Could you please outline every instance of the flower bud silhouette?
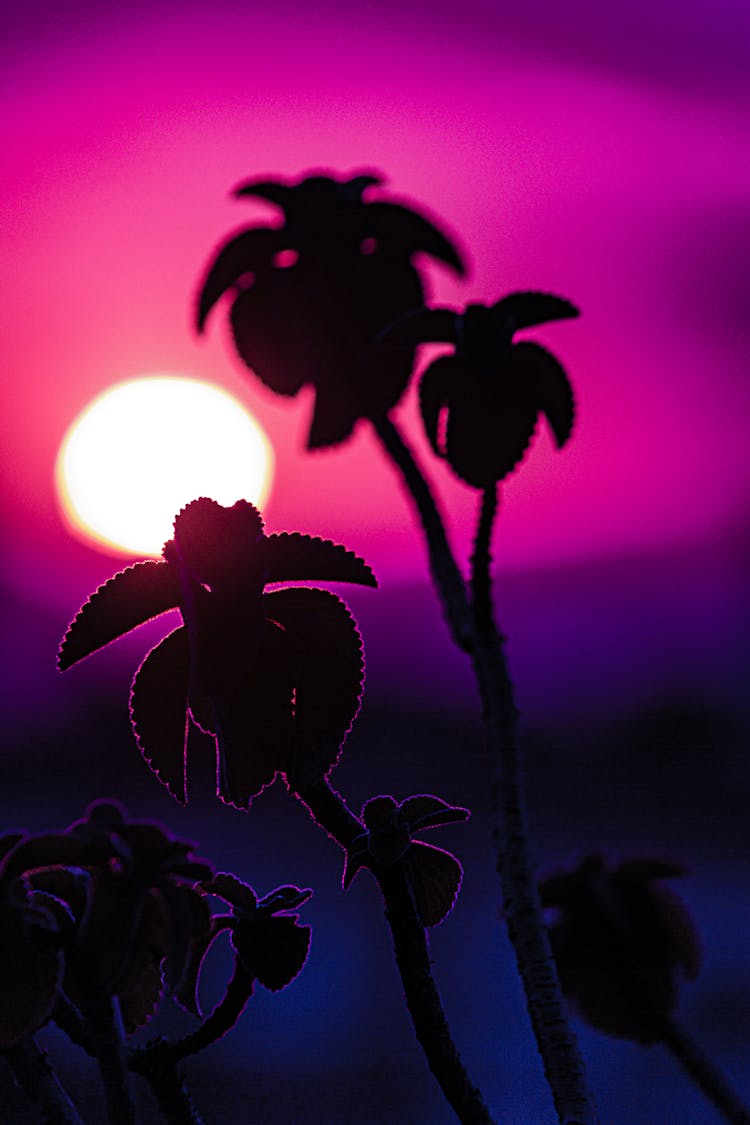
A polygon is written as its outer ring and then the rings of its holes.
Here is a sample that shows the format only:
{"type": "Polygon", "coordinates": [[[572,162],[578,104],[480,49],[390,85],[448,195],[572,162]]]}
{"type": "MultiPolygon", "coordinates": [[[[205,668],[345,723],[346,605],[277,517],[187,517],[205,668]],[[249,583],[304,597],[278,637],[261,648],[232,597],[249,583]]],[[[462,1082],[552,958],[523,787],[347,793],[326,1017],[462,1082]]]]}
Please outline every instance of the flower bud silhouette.
{"type": "Polygon", "coordinates": [[[571,433],[574,413],[573,393],[567,375],[553,355],[540,345],[529,341],[512,342],[516,332],[548,321],[576,317],[579,313],[569,301],[545,293],[517,292],[502,299],[492,306],[472,304],[461,314],[445,308],[423,309],[407,316],[383,332],[382,342],[389,350],[429,342],[454,343],[455,354],[438,358],[427,368],[420,382],[420,409],[428,438],[436,454],[446,457],[454,472],[472,487],[487,488],[504,479],[522,459],[532,439],[540,412],[546,416],[558,447],[565,445],[571,433]],[[444,444],[441,432],[442,413],[447,412],[444,444]]]}
{"type": "Polygon", "coordinates": [[[57,665],[64,670],[126,632],[169,609],[179,608],[184,623],[150,651],[135,675],[131,690],[131,719],[139,747],[150,768],[178,801],[187,802],[185,765],[189,720],[214,738],[217,752],[217,793],[226,802],[242,808],[281,772],[295,788],[314,783],[331,771],[358,709],[364,677],[361,637],[345,603],[322,589],[288,588],[265,593],[265,584],[308,579],[377,585],[371,570],[359,556],[332,542],[300,534],[265,535],[260,513],[245,500],[228,508],[203,497],[188,504],[175,519],[175,537],[164,546],[164,559],[139,562],[114,576],[91,596],[69,627],[61,646],[57,665]]]}
{"type": "Polygon", "coordinates": [[[294,397],[306,383],[315,387],[316,398],[308,440],[309,449],[334,445],[348,438],[358,418],[379,418],[396,404],[407,384],[412,370],[413,349],[388,354],[374,346],[379,330],[406,312],[422,305],[425,291],[411,257],[419,251],[443,262],[460,276],[465,270],[456,248],[430,221],[411,209],[390,201],[364,201],[364,192],[382,183],[380,175],[360,174],[343,181],[320,173],[294,183],[258,180],[241,185],[234,194],[261,198],[282,209],[282,225],[244,229],[221,246],[203,282],[197,308],[197,326],[201,332],[215,303],[228,290],[233,298],[230,318],[234,341],[242,361],[275,393],[294,397]]]}
{"type": "Polygon", "coordinates": [[[348,853],[342,883],[346,890],[362,866],[389,866],[403,858],[417,910],[424,926],[433,926],[442,921],[453,908],[462,880],[462,866],[451,853],[413,838],[414,833],[444,824],[468,819],[470,814],[467,809],[451,806],[434,795],[421,794],[397,803],[389,794],[372,798],[363,805],[361,816],[367,829],[366,834],[358,840],[348,853]]]}
{"type": "Polygon", "coordinates": [[[699,941],[692,922],[683,904],[661,881],[683,875],[683,869],[675,863],[654,858],[630,859],[610,868],[599,854],[585,857],[575,869],[546,877],[540,884],[541,903],[554,915],[549,930],[564,992],[589,1024],[606,1033],[648,1044],[661,1040],[665,1033],[665,1023],[676,1006],[679,977],[695,978],[701,965],[699,941]]]}

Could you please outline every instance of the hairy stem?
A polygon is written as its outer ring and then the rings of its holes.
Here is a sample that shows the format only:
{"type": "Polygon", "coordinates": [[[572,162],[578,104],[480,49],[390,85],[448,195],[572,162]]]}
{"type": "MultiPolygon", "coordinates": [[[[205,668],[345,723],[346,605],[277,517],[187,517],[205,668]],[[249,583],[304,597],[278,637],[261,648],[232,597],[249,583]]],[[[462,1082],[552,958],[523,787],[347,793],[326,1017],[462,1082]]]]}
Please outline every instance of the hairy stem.
{"type": "MultiPolygon", "coordinates": [[[[462,1125],[492,1125],[492,1120],[479,1092],[469,1079],[452,1038],[432,972],[425,930],[419,917],[402,863],[398,862],[390,867],[373,870],[384,897],[387,918],[392,932],[395,954],[404,989],[407,1004],[417,1036],[431,1070],[462,1125]]],[[[346,851],[366,829],[347,806],[341,795],[324,780],[294,792],[322,828],[346,851]]]]}
{"type": "Polygon", "coordinates": [[[729,1085],[725,1077],[718,1069],[672,1020],[665,1021],[662,1040],[689,1076],[731,1125],[750,1125],[750,1112],[729,1085]]]}
{"type": "Polygon", "coordinates": [[[254,978],[244,969],[239,958],[235,958],[234,970],[223,998],[195,1032],[175,1042],[162,1041],[131,1052],[129,1062],[130,1068],[148,1076],[153,1071],[157,1072],[165,1065],[172,1066],[187,1057],[203,1050],[224,1036],[239,1020],[253,992],[254,978]]]}
{"type": "Polygon", "coordinates": [[[175,1064],[165,1064],[157,1068],[149,1069],[142,1072],[150,1087],[165,1119],[171,1125],[203,1125],[202,1118],[193,1104],[186,1087],[184,1078],[175,1064]]]}
{"type": "Polygon", "coordinates": [[[448,544],[439,513],[427,483],[411,453],[393,424],[386,420],[375,423],[378,436],[400,471],[419,513],[430,557],[430,567],[455,643],[470,654],[483,706],[490,764],[494,839],[509,936],[513,945],[542,1062],[561,1125],[591,1125],[597,1118],[586,1086],[583,1061],[564,1004],[529,855],[521,755],[517,734],[517,711],[503,647],[503,639],[493,623],[489,566],[491,537],[497,505],[495,488],[484,492],[472,559],[472,606],[469,612],[466,590],[448,544]]]}
{"type": "Polygon", "coordinates": [[[560,1125],[593,1125],[597,1118],[586,1084],[583,1060],[567,1014],[550,945],[529,853],[521,754],[516,733],[517,714],[500,636],[493,630],[478,630],[476,650],[473,661],[482,699],[490,763],[493,816],[493,837],[497,850],[497,869],[500,877],[507,928],[513,946],[535,1036],[554,1101],[560,1125]]]}
{"type": "Polygon", "coordinates": [[[32,1036],[3,1051],[18,1086],[23,1090],[37,1110],[39,1120],[46,1125],[82,1125],[82,1119],[47,1060],[45,1052],[41,1051],[32,1036]]]}
{"type": "Polygon", "coordinates": [[[473,631],[465,584],[450,547],[436,500],[409,447],[393,420],[386,415],[372,421],[375,431],[382,445],[400,472],[415,505],[427,544],[430,570],[435,588],[440,598],[443,613],[455,643],[464,651],[471,652],[473,644],[473,631]]]}

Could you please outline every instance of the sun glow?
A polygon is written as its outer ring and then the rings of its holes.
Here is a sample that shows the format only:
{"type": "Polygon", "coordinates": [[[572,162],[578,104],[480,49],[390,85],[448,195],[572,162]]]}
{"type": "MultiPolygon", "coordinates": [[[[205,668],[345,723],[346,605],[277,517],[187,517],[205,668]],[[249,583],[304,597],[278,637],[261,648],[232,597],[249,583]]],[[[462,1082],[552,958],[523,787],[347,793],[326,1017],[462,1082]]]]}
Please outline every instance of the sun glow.
{"type": "Polygon", "coordinates": [[[175,376],[148,376],[117,384],[93,400],[72,423],[61,444],[55,468],[57,492],[67,523],[78,535],[110,551],[158,556],[165,541],[171,537],[173,517],[188,501],[206,495],[228,506],[242,497],[261,507],[270,487],[273,457],[271,446],[261,427],[238,400],[222,389],[203,381],[175,376]]]}

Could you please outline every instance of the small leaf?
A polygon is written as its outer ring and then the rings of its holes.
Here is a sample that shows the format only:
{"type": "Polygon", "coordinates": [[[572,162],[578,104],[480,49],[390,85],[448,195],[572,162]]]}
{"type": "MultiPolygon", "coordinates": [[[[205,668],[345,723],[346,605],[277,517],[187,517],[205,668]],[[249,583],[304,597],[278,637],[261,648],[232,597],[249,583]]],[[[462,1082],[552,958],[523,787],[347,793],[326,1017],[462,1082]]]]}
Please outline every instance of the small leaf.
{"type": "Polygon", "coordinates": [[[445,850],[416,841],[408,851],[404,860],[413,890],[415,903],[423,925],[427,927],[439,924],[452,909],[460,888],[463,874],[461,865],[457,859],[445,850]]]}
{"type": "Polygon", "coordinates": [[[570,301],[550,294],[533,291],[513,293],[501,299],[491,308],[498,326],[498,332],[501,337],[510,336],[520,330],[553,321],[578,317],[580,312],[570,301]]]}
{"type": "Polygon", "coordinates": [[[457,250],[445,234],[429,220],[412,209],[395,203],[375,201],[367,204],[364,219],[368,232],[383,242],[389,253],[409,257],[416,252],[423,252],[446,264],[460,277],[466,276],[466,268],[457,250]]]}
{"type": "Polygon", "coordinates": [[[277,180],[252,179],[254,180],[244,181],[233,189],[232,195],[238,198],[251,196],[268,201],[285,211],[290,205],[294,198],[295,187],[277,180]]]}
{"type": "Polygon", "coordinates": [[[293,789],[303,788],[327,775],[337,760],[340,750],[358,711],[364,679],[364,665],[361,638],[355,622],[344,603],[333,594],[319,589],[296,588],[280,590],[264,595],[267,616],[281,625],[286,632],[292,681],[295,689],[292,743],[288,776],[293,789]]]}
{"type": "Polygon", "coordinates": [[[395,815],[398,805],[394,798],[390,795],[380,795],[368,800],[362,807],[361,818],[370,832],[387,827],[390,824],[395,822],[395,815]]]}
{"type": "Polygon", "coordinates": [[[558,448],[562,448],[570,437],[573,427],[575,407],[573,391],[565,370],[556,358],[546,349],[535,343],[524,341],[512,346],[512,360],[515,368],[519,370],[525,369],[530,384],[534,386],[538,407],[546,416],[558,448]]]}
{"type": "Polygon", "coordinates": [[[218,872],[210,882],[206,884],[206,889],[209,893],[220,896],[239,913],[253,913],[257,908],[258,902],[256,894],[251,886],[230,873],[218,872]]]}
{"type": "Polygon", "coordinates": [[[407,822],[412,832],[419,831],[449,823],[464,821],[470,818],[470,811],[464,808],[452,806],[432,795],[424,794],[408,798],[401,803],[399,817],[407,822]]]}
{"type": "Polygon", "coordinates": [[[224,293],[235,287],[243,275],[267,269],[275,253],[283,247],[280,232],[272,228],[251,228],[243,231],[226,241],[220,248],[202,284],[196,310],[196,322],[199,333],[203,331],[208,316],[211,310],[224,293]]]}
{"type": "Polygon", "coordinates": [[[196,938],[191,946],[187,963],[182,977],[174,993],[175,1000],[186,1010],[197,1017],[203,1018],[198,996],[201,972],[208,952],[217,936],[233,926],[233,919],[228,915],[214,915],[210,920],[209,927],[206,933],[196,938]]]}
{"type": "Polygon", "coordinates": [[[165,911],[169,932],[169,941],[163,968],[164,981],[169,991],[174,992],[182,980],[188,968],[192,943],[209,932],[210,912],[205,900],[196,889],[166,879],[160,881],[158,889],[165,911]]]}
{"type": "Polygon", "coordinates": [[[322,581],[349,582],[376,587],[377,581],[371,569],[365,561],[352,551],[331,541],[298,533],[282,533],[267,536],[259,548],[260,563],[265,572],[265,581],[271,583],[300,580],[307,581],[322,581]]]}
{"type": "Polygon", "coordinates": [[[59,866],[83,867],[105,864],[114,852],[104,844],[86,841],[65,833],[48,833],[27,838],[8,854],[0,867],[0,873],[3,880],[8,881],[30,871],[59,866]]]}
{"type": "Polygon", "coordinates": [[[164,561],[148,560],[135,564],[116,574],[93,593],[69,626],[61,645],[58,657],[59,670],[65,670],[97,650],[149,620],[179,605],[180,595],[179,579],[175,570],[164,561]]]}
{"type": "Polygon", "coordinates": [[[505,478],[522,460],[532,440],[538,416],[533,384],[526,377],[526,371],[515,367],[511,361],[500,378],[478,384],[473,381],[453,382],[446,434],[446,456],[452,468],[466,483],[479,488],[487,488],[505,478]]]}
{"type": "Polygon", "coordinates": [[[258,550],[263,538],[263,520],[258,510],[247,500],[238,500],[232,507],[224,506],[209,498],[201,497],[186,505],[174,519],[175,540],[181,557],[194,580],[212,587],[237,580],[242,573],[248,581],[257,569],[258,550]]]}
{"type": "Polygon", "coordinates": [[[189,666],[189,651],[187,631],[184,625],[167,636],[147,655],[136,674],[131,687],[130,704],[131,721],[137,742],[145,761],[176,800],[183,805],[187,803],[186,781],[187,709],[189,666]]]}
{"type": "Polygon", "coordinates": [[[292,885],[287,885],[278,888],[265,896],[258,902],[258,910],[273,916],[296,909],[305,902],[309,900],[313,893],[310,888],[302,889],[292,885]]]}
{"type": "Polygon", "coordinates": [[[278,991],[287,986],[299,973],[306,962],[309,951],[311,931],[310,926],[299,926],[295,916],[261,917],[241,921],[231,935],[232,944],[245,970],[269,990],[278,991]]]}

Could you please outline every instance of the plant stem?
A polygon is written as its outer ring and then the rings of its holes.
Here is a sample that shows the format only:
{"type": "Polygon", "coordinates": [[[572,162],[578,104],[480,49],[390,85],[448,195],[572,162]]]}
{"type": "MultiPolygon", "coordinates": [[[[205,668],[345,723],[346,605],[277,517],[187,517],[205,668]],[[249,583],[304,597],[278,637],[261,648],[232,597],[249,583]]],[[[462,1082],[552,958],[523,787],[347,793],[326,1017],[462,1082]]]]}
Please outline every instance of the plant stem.
{"type": "MultiPolygon", "coordinates": [[[[390,867],[373,870],[384,897],[387,918],[393,937],[395,955],[414,1028],[431,1070],[462,1125],[492,1125],[492,1119],[477,1088],[470,1082],[452,1038],[432,972],[425,930],[419,917],[402,863],[398,862],[390,867]]],[[[327,780],[323,780],[293,793],[307,808],[317,823],[346,851],[366,829],[327,780]]]]}
{"type": "Polygon", "coordinates": [[[480,513],[471,561],[471,587],[473,616],[477,628],[486,628],[493,623],[493,612],[490,575],[491,563],[491,539],[499,504],[498,487],[494,487],[483,490],[480,513]]]}
{"type": "Polygon", "coordinates": [[[516,735],[516,712],[500,635],[495,630],[477,633],[477,646],[473,661],[483,703],[490,763],[493,816],[493,838],[497,851],[497,869],[500,877],[506,922],[526,997],[530,1017],[560,1125],[593,1125],[597,1118],[586,1084],[583,1060],[564,1003],[530,859],[520,747],[516,735]]]}
{"type": "Polygon", "coordinates": [[[82,1125],[82,1119],[47,1060],[45,1052],[41,1051],[32,1037],[30,1037],[4,1050],[3,1054],[10,1066],[18,1086],[24,1091],[38,1111],[40,1121],[47,1125],[82,1125]]]}
{"type": "Polygon", "coordinates": [[[203,1050],[221,1038],[235,1025],[242,1014],[253,992],[254,978],[244,969],[239,958],[235,958],[234,970],[223,998],[195,1032],[175,1042],[164,1041],[130,1052],[129,1063],[131,1068],[145,1075],[167,1063],[172,1066],[187,1057],[203,1050]]]}
{"type": "Polygon", "coordinates": [[[450,548],[436,500],[409,447],[393,420],[386,415],[373,420],[374,429],[382,445],[402,475],[407,488],[413,499],[427,543],[429,564],[435,588],[439,595],[444,616],[454,641],[461,650],[471,652],[473,645],[473,631],[465,584],[450,548]]]}
{"type": "Polygon", "coordinates": [[[124,1040],[124,1033],[118,998],[102,991],[91,992],[86,996],[83,1013],[94,1042],[101,1076],[105,1089],[109,1125],[135,1125],[134,1109],[129,1086],[124,1040]]]}
{"type": "Polygon", "coordinates": [[[731,1125],[750,1125],[750,1112],[729,1085],[725,1077],[718,1069],[672,1020],[665,1020],[662,1040],[686,1072],[731,1125]]]}
{"type": "Polygon", "coordinates": [[[521,756],[517,733],[517,711],[503,647],[503,638],[493,623],[489,567],[490,543],[497,503],[495,490],[485,489],[472,559],[472,616],[467,634],[465,617],[468,606],[466,591],[442,526],[441,518],[428,484],[414,458],[393,424],[386,420],[375,425],[378,436],[400,471],[419,513],[430,556],[430,568],[455,642],[470,654],[483,706],[491,774],[493,831],[508,931],[515,953],[532,1024],[560,1125],[592,1125],[597,1119],[586,1085],[583,1061],[564,1004],[529,855],[521,756]]]}
{"type": "Polygon", "coordinates": [[[161,1111],[169,1125],[203,1125],[203,1121],[193,1103],[187,1090],[184,1078],[177,1068],[175,1064],[165,1064],[155,1068],[150,1068],[141,1072],[150,1086],[161,1111]]]}

